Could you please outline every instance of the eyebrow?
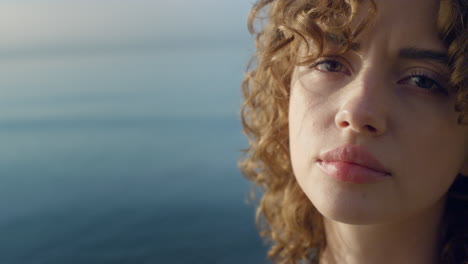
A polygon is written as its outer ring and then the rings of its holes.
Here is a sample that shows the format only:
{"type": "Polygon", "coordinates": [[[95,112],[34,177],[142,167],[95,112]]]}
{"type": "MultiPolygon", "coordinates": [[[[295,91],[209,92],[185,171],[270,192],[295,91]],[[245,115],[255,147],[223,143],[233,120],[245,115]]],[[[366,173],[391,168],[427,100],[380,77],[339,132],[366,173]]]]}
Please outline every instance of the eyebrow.
{"type": "MultiPolygon", "coordinates": [[[[449,59],[448,54],[445,52],[438,51],[413,47],[409,47],[407,48],[403,48],[400,50],[398,55],[400,58],[414,60],[423,60],[432,61],[436,62],[445,66],[448,65],[449,59]]],[[[329,32],[325,32],[325,36],[326,40],[333,44],[338,46],[343,44],[347,41],[343,37],[329,32]]],[[[349,46],[352,51],[359,52],[361,49],[361,43],[355,42],[351,42],[350,46],[349,46]]]]}
{"type": "Polygon", "coordinates": [[[449,60],[448,55],[446,52],[442,52],[431,50],[430,50],[411,47],[409,48],[405,48],[401,49],[399,53],[399,57],[406,59],[421,60],[427,60],[437,62],[442,64],[447,65],[449,60]]]}
{"type": "MultiPolygon", "coordinates": [[[[406,48],[402,48],[399,52],[399,57],[405,59],[420,60],[424,60],[433,61],[445,65],[447,65],[449,61],[448,53],[432,50],[413,47],[408,47],[406,48]]],[[[344,44],[345,40],[341,36],[327,32],[325,34],[326,40],[333,44],[338,46],[344,44]]],[[[352,42],[349,47],[352,51],[359,52],[361,49],[361,44],[357,42],[352,42]]]]}

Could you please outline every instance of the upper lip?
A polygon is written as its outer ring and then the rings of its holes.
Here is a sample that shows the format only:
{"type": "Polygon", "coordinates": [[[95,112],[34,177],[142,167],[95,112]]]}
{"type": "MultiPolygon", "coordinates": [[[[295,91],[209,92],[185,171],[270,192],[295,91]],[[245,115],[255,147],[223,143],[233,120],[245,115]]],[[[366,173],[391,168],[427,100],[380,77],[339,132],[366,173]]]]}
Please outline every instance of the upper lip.
{"type": "Polygon", "coordinates": [[[320,155],[319,161],[330,162],[344,162],[356,164],[376,171],[391,175],[388,169],[387,169],[369,152],[364,147],[360,146],[353,145],[347,144],[331,150],[320,155]]]}

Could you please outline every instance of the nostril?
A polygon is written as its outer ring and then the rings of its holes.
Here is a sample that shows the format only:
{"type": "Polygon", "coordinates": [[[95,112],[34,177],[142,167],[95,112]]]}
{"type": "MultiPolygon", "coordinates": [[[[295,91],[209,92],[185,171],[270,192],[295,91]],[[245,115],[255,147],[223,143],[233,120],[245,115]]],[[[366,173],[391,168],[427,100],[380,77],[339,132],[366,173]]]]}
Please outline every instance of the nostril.
{"type": "Polygon", "coordinates": [[[378,130],[377,129],[370,125],[367,125],[365,126],[367,130],[373,133],[374,133],[378,130]]]}
{"type": "Polygon", "coordinates": [[[342,128],[347,127],[350,125],[347,121],[343,121],[339,123],[340,127],[344,127],[342,128]]]}

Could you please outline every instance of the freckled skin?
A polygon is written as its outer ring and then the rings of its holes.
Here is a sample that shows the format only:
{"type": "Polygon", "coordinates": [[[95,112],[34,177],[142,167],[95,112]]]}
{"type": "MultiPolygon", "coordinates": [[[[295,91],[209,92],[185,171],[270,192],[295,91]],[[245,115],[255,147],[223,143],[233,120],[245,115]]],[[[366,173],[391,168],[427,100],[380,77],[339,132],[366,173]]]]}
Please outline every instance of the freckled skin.
{"type": "MultiPolygon", "coordinates": [[[[291,158],[294,172],[299,184],[311,201],[323,215],[340,222],[367,224],[397,221],[434,205],[443,197],[459,172],[467,172],[468,127],[457,125],[457,114],[453,109],[454,98],[419,86],[429,83],[426,79],[411,76],[417,73],[436,77],[444,67],[428,61],[404,60],[399,57],[399,50],[409,47],[438,51],[445,51],[443,44],[438,38],[436,25],[437,3],[433,1],[399,1],[378,1],[379,15],[374,26],[360,36],[361,49],[359,53],[350,52],[335,59],[347,70],[335,72],[336,64],[329,65],[323,64],[314,68],[296,67],[291,86],[289,121],[291,158]],[[336,148],[345,144],[353,144],[363,146],[382,163],[392,170],[392,177],[386,181],[367,185],[360,185],[338,182],[324,174],[315,162],[320,153],[336,148]]],[[[333,55],[333,48],[329,48],[329,55],[333,55]]]]}

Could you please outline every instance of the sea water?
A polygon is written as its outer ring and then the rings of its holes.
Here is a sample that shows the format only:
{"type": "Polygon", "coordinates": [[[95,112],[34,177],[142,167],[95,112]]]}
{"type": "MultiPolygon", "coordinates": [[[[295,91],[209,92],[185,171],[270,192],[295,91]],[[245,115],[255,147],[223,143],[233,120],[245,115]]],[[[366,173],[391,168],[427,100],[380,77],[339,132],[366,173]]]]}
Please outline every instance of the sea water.
{"type": "Polygon", "coordinates": [[[265,247],[258,236],[254,223],[254,206],[245,204],[251,185],[242,176],[235,164],[247,142],[243,136],[238,113],[241,103],[239,86],[248,58],[248,51],[232,46],[214,47],[118,50],[105,53],[91,50],[79,53],[55,54],[36,54],[9,58],[1,62],[0,133],[0,264],[35,263],[265,263],[265,247]]]}

